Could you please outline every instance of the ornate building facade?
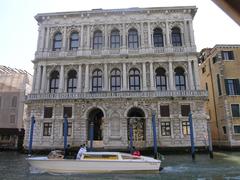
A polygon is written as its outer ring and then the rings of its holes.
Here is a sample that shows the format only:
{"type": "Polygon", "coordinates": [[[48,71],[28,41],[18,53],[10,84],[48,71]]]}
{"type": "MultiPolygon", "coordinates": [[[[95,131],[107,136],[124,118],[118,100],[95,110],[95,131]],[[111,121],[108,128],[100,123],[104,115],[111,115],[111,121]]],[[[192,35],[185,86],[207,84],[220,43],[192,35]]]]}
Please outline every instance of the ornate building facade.
{"type": "Polygon", "coordinates": [[[207,96],[206,91],[200,89],[197,56],[192,21],[196,12],[196,7],[172,7],[158,8],[149,8],[109,9],[111,10],[95,9],[88,11],[52,13],[37,14],[35,18],[39,25],[39,34],[36,54],[34,61],[34,75],[32,93],[27,97],[28,111],[28,116],[25,120],[26,130],[25,146],[28,147],[28,142],[30,123],[30,118],[33,114],[36,120],[33,138],[33,149],[38,149],[63,147],[63,118],[66,114],[68,118],[68,141],[71,147],[78,146],[89,140],[89,129],[91,121],[94,126],[94,147],[113,148],[127,148],[129,144],[129,126],[133,125],[133,146],[143,148],[152,146],[153,140],[151,119],[153,113],[156,113],[158,143],[159,147],[185,147],[190,146],[188,114],[191,110],[193,117],[195,141],[197,146],[206,146],[207,125],[204,109],[204,102],[207,96]]]}

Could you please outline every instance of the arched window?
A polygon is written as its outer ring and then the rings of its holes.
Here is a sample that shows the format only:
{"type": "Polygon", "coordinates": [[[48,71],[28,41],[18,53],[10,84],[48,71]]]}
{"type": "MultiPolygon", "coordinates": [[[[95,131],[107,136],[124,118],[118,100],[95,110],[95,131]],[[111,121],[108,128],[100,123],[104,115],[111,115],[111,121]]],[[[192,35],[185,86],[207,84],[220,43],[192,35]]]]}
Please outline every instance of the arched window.
{"type": "Polygon", "coordinates": [[[162,29],[158,28],[155,28],[154,30],[153,37],[154,43],[154,47],[163,47],[164,45],[163,40],[163,36],[162,29]]]}
{"type": "Polygon", "coordinates": [[[186,90],[186,84],[185,80],[184,69],[179,67],[178,66],[175,70],[175,80],[176,90],[186,90]]]}
{"type": "Polygon", "coordinates": [[[102,47],[103,41],[102,32],[100,31],[96,31],[95,33],[94,31],[93,44],[93,49],[101,49],[102,47]]]}
{"type": "Polygon", "coordinates": [[[140,90],[140,73],[138,69],[134,68],[130,70],[129,73],[129,89],[132,90],[140,90]]]}
{"type": "Polygon", "coordinates": [[[172,45],[175,46],[182,46],[181,33],[180,29],[176,27],[175,27],[173,28],[172,29],[172,35],[171,33],[172,37],[172,45]]]}
{"type": "Polygon", "coordinates": [[[114,91],[120,91],[121,89],[121,74],[119,69],[113,69],[111,72],[111,90],[114,91]]]}
{"type": "Polygon", "coordinates": [[[53,51],[60,50],[62,46],[62,34],[59,32],[58,32],[54,35],[53,44],[53,51]]]}
{"type": "Polygon", "coordinates": [[[70,36],[70,50],[74,50],[78,49],[79,43],[79,37],[78,32],[72,32],[70,36]]]}
{"type": "Polygon", "coordinates": [[[57,71],[53,71],[50,76],[50,80],[49,91],[51,93],[56,93],[59,87],[59,72],[57,71]]]}
{"type": "Polygon", "coordinates": [[[73,92],[76,92],[77,84],[77,72],[75,70],[71,70],[68,72],[67,85],[67,92],[71,92],[69,93],[73,92]]]}
{"type": "Polygon", "coordinates": [[[130,48],[134,49],[138,48],[138,43],[139,45],[138,40],[138,33],[136,29],[130,29],[128,33],[128,48],[130,48]]]}
{"type": "Polygon", "coordinates": [[[157,68],[159,69],[156,69],[155,74],[156,72],[155,76],[156,74],[156,86],[157,90],[161,90],[162,91],[167,90],[167,84],[166,80],[165,69],[161,68],[157,68]]]}
{"type": "Polygon", "coordinates": [[[98,69],[97,69],[93,72],[92,77],[92,90],[93,92],[97,92],[102,90],[102,71],[98,69]]]}
{"type": "Polygon", "coordinates": [[[111,48],[120,48],[120,35],[119,30],[113,30],[111,33],[111,48]]]}

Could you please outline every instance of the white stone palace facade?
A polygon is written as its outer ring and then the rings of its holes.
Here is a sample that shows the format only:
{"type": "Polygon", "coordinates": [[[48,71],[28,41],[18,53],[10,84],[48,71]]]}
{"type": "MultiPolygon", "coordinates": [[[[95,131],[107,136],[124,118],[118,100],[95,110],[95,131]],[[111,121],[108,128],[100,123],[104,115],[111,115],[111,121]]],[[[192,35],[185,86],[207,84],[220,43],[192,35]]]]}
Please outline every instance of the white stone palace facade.
{"type": "Polygon", "coordinates": [[[156,112],[157,138],[159,147],[186,147],[190,146],[188,114],[191,110],[193,117],[193,123],[196,146],[207,146],[207,122],[204,110],[204,103],[207,97],[206,91],[200,89],[199,83],[198,64],[192,21],[196,12],[196,7],[155,7],[149,8],[111,9],[107,10],[95,9],[88,11],[49,13],[39,14],[35,16],[39,26],[39,32],[36,55],[33,61],[34,67],[34,74],[32,92],[27,97],[26,102],[28,106],[28,116],[25,120],[26,135],[25,140],[25,147],[28,148],[30,121],[33,114],[36,120],[33,137],[33,149],[63,148],[63,115],[67,115],[69,124],[68,129],[68,143],[73,148],[89,141],[89,133],[90,123],[94,123],[94,139],[93,146],[103,148],[119,148],[126,149],[129,145],[129,125],[133,125],[133,145],[140,148],[153,147],[152,114],[156,112]]]}

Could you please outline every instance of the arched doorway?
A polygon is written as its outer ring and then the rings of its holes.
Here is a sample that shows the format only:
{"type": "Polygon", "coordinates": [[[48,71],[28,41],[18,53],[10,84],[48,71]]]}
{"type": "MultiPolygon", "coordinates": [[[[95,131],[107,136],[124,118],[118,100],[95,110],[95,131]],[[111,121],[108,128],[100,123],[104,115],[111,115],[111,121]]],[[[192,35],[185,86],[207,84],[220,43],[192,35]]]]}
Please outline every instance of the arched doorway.
{"type": "Polygon", "coordinates": [[[102,134],[102,119],[104,116],[104,115],[101,109],[97,108],[95,108],[89,112],[88,119],[88,140],[90,140],[90,124],[93,123],[93,131],[94,133],[93,140],[100,141],[103,139],[102,134]]]}
{"type": "Polygon", "coordinates": [[[141,141],[145,140],[145,114],[143,110],[139,108],[135,107],[134,107],[130,109],[127,114],[128,134],[128,139],[130,139],[130,132],[129,134],[130,125],[132,125],[133,131],[133,140],[136,141],[141,141]]]}

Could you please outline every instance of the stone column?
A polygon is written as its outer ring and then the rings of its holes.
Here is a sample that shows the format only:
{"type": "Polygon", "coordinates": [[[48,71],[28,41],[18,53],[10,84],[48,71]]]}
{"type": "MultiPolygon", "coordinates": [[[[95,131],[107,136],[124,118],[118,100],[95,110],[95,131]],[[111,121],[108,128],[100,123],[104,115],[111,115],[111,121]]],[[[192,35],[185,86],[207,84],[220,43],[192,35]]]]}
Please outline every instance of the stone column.
{"type": "Polygon", "coordinates": [[[46,89],[46,65],[43,66],[42,78],[41,81],[42,79],[41,86],[41,93],[45,93],[46,89]]]}
{"type": "Polygon", "coordinates": [[[154,63],[150,62],[150,84],[151,88],[149,89],[154,90],[155,89],[154,84],[154,79],[153,68],[153,64],[154,63]]]}
{"type": "Polygon", "coordinates": [[[81,82],[82,84],[82,65],[80,64],[78,68],[78,74],[77,87],[76,92],[81,92],[82,86],[81,82]]]}
{"type": "Polygon", "coordinates": [[[45,36],[44,38],[45,30],[45,28],[40,26],[38,30],[39,34],[38,32],[38,43],[37,50],[41,52],[42,50],[43,52],[44,44],[44,40],[45,36]]]}
{"type": "Polygon", "coordinates": [[[108,75],[107,64],[104,64],[104,90],[107,91],[108,91],[108,75]]]}
{"type": "Polygon", "coordinates": [[[34,71],[32,85],[32,93],[35,93],[36,88],[36,84],[37,72],[37,66],[38,65],[34,64],[34,71]]]}
{"type": "Polygon", "coordinates": [[[195,79],[196,89],[199,90],[200,88],[200,81],[199,77],[198,64],[198,60],[196,59],[194,60],[193,61],[194,71],[195,79]]]}
{"type": "Polygon", "coordinates": [[[189,39],[188,27],[187,26],[187,21],[184,21],[184,38],[185,44],[186,46],[190,46],[189,39]]]}
{"type": "Polygon", "coordinates": [[[193,90],[194,89],[193,78],[192,69],[192,65],[191,61],[188,61],[188,78],[189,82],[188,80],[189,84],[189,89],[193,90]]]}
{"type": "Polygon", "coordinates": [[[126,63],[123,63],[123,89],[121,90],[126,91],[127,89],[127,80],[126,67],[126,63]]]}
{"type": "Polygon", "coordinates": [[[191,46],[195,46],[194,33],[193,29],[192,20],[187,21],[189,22],[189,28],[190,38],[191,46]]]}
{"type": "Polygon", "coordinates": [[[67,43],[66,45],[67,38],[66,27],[64,27],[63,34],[62,46],[61,50],[65,51],[67,48],[67,43]]]}
{"type": "Polygon", "coordinates": [[[173,74],[172,61],[169,61],[169,79],[170,83],[169,81],[170,90],[175,90],[175,87],[173,81],[173,74]]]}
{"type": "Polygon", "coordinates": [[[164,22],[166,23],[166,44],[168,48],[170,45],[170,37],[169,30],[168,21],[164,22]]]}
{"type": "Polygon", "coordinates": [[[44,47],[45,51],[48,51],[49,49],[49,44],[50,40],[49,35],[49,28],[46,28],[45,41],[45,49],[44,47]]]}
{"type": "Polygon", "coordinates": [[[59,91],[57,92],[63,92],[64,88],[64,65],[61,65],[60,73],[59,86],[59,91]]]}
{"type": "Polygon", "coordinates": [[[105,28],[104,39],[104,49],[107,50],[108,48],[108,35],[107,28],[108,30],[107,25],[108,24],[105,24],[105,28]]]}
{"type": "Polygon", "coordinates": [[[80,34],[81,32],[80,41],[80,49],[83,49],[83,45],[84,41],[83,42],[84,32],[83,34],[84,30],[84,25],[81,26],[81,30],[80,34]]]}
{"type": "Polygon", "coordinates": [[[127,45],[126,44],[126,31],[125,27],[126,29],[125,24],[122,24],[123,29],[122,27],[123,31],[122,32],[122,48],[125,49],[126,49],[127,45]]]}
{"type": "Polygon", "coordinates": [[[151,29],[150,25],[151,27],[150,22],[148,22],[148,45],[150,49],[152,47],[151,36],[151,29]]]}
{"type": "Polygon", "coordinates": [[[41,81],[41,65],[38,65],[37,68],[37,75],[36,80],[35,93],[39,93],[40,89],[41,81]]]}
{"type": "Polygon", "coordinates": [[[141,48],[144,48],[145,44],[144,43],[144,29],[143,22],[141,22],[141,48]]]}
{"type": "Polygon", "coordinates": [[[87,42],[86,47],[87,45],[86,49],[89,50],[90,48],[90,27],[91,26],[87,25],[87,42]]]}
{"type": "Polygon", "coordinates": [[[89,90],[89,64],[86,64],[85,67],[85,81],[84,92],[88,92],[89,90]]]}
{"type": "Polygon", "coordinates": [[[142,63],[142,65],[143,79],[142,77],[143,81],[143,89],[144,91],[147,90],[147,85],[146,80],[147,82],[146,77],[146,63],[144,63],[146,62],[142,63]]]}

